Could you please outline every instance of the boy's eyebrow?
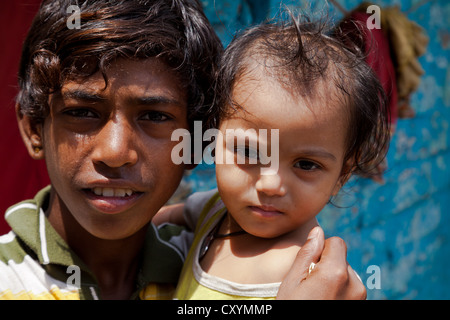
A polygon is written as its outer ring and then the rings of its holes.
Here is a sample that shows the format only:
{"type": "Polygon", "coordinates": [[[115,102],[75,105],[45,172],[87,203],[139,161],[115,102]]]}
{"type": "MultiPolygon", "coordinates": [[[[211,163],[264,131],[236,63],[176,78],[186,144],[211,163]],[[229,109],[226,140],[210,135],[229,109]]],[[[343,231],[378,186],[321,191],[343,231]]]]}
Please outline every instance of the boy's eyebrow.
{"type": "MultiPolygon", "coordinates": [[[[160,96],[135,96],[127,98],[127,103],[133,104],[146,105],[160,105],[169,104],[183,106],[183,105],[180,101],[164,96],[160,96]]],[[[72,90],[63,92],[63,97],[66,99],[71,99],[87,101],[92,102],[99,102],[107,100],[104,96],[94,93],[86,91],[80,90],[72,90]]]]}
{"type": "Polygon", "coordinates": [[[153,96],[136,96],[130,97],[127,99],[127,103],[141,105],[150,105],[148,106],[157,105],[171,105],[184,106],[181,102],[176,99],[171,98],[166,96],[162,96],[157,95],[153,96]]]}
{"type": "Polygon", "coordinates": [[[63,97],[66,99],[71,99],[88,101],[93,102],[103,101],[107,99],[106,98],[98,94],[86,91],[80,90],[69,90],[71,91],[67,91],[63,92],[63,97]]]}

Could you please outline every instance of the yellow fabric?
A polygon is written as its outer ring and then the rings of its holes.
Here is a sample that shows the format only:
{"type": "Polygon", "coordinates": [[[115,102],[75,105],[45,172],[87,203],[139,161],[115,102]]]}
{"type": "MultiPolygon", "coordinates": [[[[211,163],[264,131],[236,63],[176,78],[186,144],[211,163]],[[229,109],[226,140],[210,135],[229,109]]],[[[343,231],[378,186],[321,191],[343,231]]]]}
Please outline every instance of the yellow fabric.
{"type": "Polygon", "coordinates": [[[182,300],[237,300],[275,300],[275,297],[253,297],[238,295],[234,295],[221,292],[206,287],[198,283],[192,274],[191,282],[189,282],[189,286],[185,286],[179,291],[177,291],[176,298],[182,300]],[[180,292],[185,291],[182,293],[180,292]]]}
{"type": "Polygon", "coordinates": [[[140,292],[139,296],[141,300],[168,300],[172,299],[175,291],[175,286],[171,284],[150,284],[140,292]]]}
{"type": "Polygon", "coordinates": [[[79,296],[78,292],[63,292],[58,288],[54,288],[49,291],[37,294],[32,292],[28,292],[22,291],[17,293],[13,293],[9,289],[0,293],[0,300],[80,300],[80,296],[79,296]]]}
{"type": "MultiPolygon", "coordinates": [[[[275,299],[275,296],[262,297],[258,296],[238,295],[223,292],[206,287],[198,282],[194,275],[193,265],[196,258],[198,257],[197,252],[205,235],[209,232],[215,223],[220,220],[226,210],[223,204],[220,200],[218,193],[216,193],[205,206],[202,211],[196,228],[194,241],[186,259],[175,294],[175,299],[184,300],[228,300],[232,299],[247,300],[275,299]]],[[[259,285],[249,286],[251,292],[253,288],[259,285]]]]}
{"type": "MultiPolygon", "coordinates": [[[[225,209],[225,208],[216,212],[212,218],[202,224],[208,214],[219,200],[218,193],[210,199],[203,209],[196,227],[194,240],[183,267],[175,294],[175,298],[181,300],[195,299],[194,296],[195,292],[199,289],[200,285],[195,279],[191,266],[195,255],[195,250],[197,246],[201,245],[200,241],[203,236],[209,229],[211,225],[220,215],[225,209]]],[[[201,297],[196,299],[202,299],[201,297]]]]}

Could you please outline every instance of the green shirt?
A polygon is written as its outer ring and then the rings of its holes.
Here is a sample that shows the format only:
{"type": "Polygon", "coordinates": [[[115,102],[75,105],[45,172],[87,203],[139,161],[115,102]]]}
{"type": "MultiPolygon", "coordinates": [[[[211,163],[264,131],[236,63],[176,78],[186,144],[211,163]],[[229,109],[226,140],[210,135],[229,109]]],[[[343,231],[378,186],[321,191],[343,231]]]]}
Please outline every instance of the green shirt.
{"type": "MultiPolygon", "coordinates": [[[[70,299],[81,300],[102,299],[99,295],[99,288],[95,277],[89,269],[53,228],[44,214],[49,198],[50,186],[40,191],[33,200],[27,200],[13,206],[6,211],[5,218],[12,230],[7,234],[0,237],[0,299],[70,299]]],[[[185,256],[192,240],[192,234],[180,227],[168,224],[157,227],[150,223],[146,237],[142,262],[136,279],[136,289],[131,299],[171,299],[173,294],[185,256]]]]}

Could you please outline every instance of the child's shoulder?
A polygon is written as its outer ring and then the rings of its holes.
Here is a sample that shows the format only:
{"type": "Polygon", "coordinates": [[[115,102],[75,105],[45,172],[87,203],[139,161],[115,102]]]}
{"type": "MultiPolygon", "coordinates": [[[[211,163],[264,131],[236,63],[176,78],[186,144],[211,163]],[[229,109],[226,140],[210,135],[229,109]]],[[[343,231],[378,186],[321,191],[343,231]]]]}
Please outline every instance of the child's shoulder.
{"type": "Polygon", "coordinates": [[[298,252],[301,248],[301,244],[294,244],[290,243],[283,246],[279,243],[278,245],[269,250],[261,256],[261,266],[265,266],[260,269],[264,269],[264,277],[268,278],[272,278],[272,280],[266,282],[278,282],[282,281],[287,273],[290,269],[296,257],[298,252]]]}
{"type": "Polygon", "coordinates": [[[273,239],[266,239],[267,246],[261,245],[261,256],[255,256],[255,260],[259,265],[259,269],[261,273],[259,276],[270,279],[274,282],[282,281],[287,273],[291,268],[299,251],[306,241],[310,230],[317,225],[317,221],[314,219],[307,223],[303,227],[273,239]]]}

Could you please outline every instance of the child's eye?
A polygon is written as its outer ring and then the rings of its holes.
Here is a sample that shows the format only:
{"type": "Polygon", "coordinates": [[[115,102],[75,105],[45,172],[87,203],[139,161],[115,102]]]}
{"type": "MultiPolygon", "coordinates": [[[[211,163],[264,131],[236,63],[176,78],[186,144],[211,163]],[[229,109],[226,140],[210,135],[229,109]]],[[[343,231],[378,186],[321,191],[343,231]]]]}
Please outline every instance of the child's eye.
{"type": "Polygon", "coordinates": [[[250,159],[258,160],[259,158],[258,151],[254,149],[250,148],[246,146],[241,146],[243,147],[236,147],[235,150],[235,154],[240,157],[244,157],[250,159]]]}
{"type": "Polygon", "coordinates": [[[301,169],[305,171],[311,171],[322,168],[320,166],[314,162],[307,160],[300,160],[294,164],[294,167],[301,169]]]}
{"type": "Polygon", "coordinates": [[[161,112],[155,111],[151,111],[146,113],[140,117],[140,120],[144,120],[156,122],[162,122],[172,119],[169,116],[161,112]]]}
{"type": "Polygon", "coordinates": [[[97,116],[94,112],[88,109],[82,108],[73,108],[75,109],[71,109],[64,111],[64,114],[74,117],[79,118],[96,118],[97,116]]]}

